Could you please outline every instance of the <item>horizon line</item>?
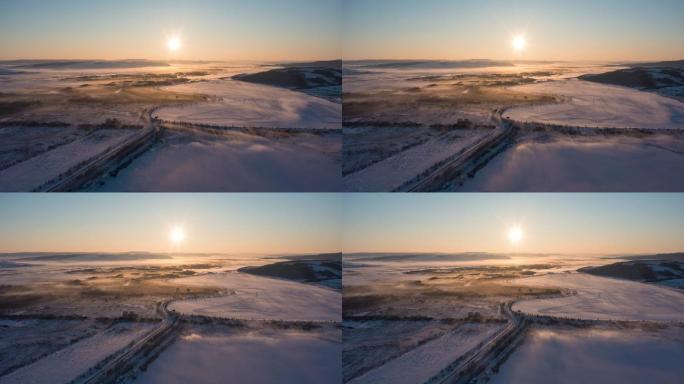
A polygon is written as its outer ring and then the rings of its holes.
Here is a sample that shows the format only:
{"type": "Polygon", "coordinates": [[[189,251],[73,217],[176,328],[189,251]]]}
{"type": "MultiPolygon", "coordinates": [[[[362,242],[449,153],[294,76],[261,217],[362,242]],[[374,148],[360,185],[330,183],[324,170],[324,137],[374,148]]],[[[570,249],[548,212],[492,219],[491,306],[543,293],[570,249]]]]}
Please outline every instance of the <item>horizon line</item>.
{"type": "Polygon", "coordinates": [[[571,252],[567,253],[557,252],[526,252],[486,251],[398,251],[364,251],[342,252],[344,254],[377,254],[381,253],[401,255],[404,254],[415,254],[420,255],[435,254],[442,255],[465,254],[493,254],[522,255],[566,255],[570,254],[577,255],[627,255],[656,254],[669,254],[684,253],[684,249],[677,251],[655,251],[633,252],[571,252]]]}
{"type": "Polygon", "coordinates": [[[624,63],[665,62],[684,61],[684,57],[671,59],[635,59],[613,60],[572,59],[524,59],[490,58],[464,58],[460,59],[450,58],[343,58],[342,61],[425,61],[423,62],[438,61],[454,62],[465,61],[491,61],[520,62],[581,62],[594,63],[598,62],[609,63],[624,63]]]}
{"type": "Polygon", "coordinates": [[[299,62],[322,61],[342,61],[342,58],[317,58],[295,59],[186,59],[152,58],[0,58],[0,62],[13,61],[104,61],[108,62],[127,61],[151,61],[174,62],[286,62],[299,62]]]}
{"type": "Polygon", "coordinates": [[[96,58],[92,57],[72,58],[40,58],[15,57],[11,58],[0,58],[0,62],[17,61],[101,61],[109,62],[126,61],[158,61],[171,63],[172,62],[281,62],[285,61],[296,62],[323,61],[412,61],[426,62],[437,61],[451,62],[470,61],[490,61],[509,62],[513,63],[520,62],[583,62],[594,63],[598,62],[609,63],[624,63],[629,62],[633,63],[646,62],[669,62],[684,61],[684,57],[679,58],[635,59],[607,60],[577,59],[521,59],[499,58],[463,58],[459,59],[453,58],[359,58],[328,57],[310,58],[303,59],[299,58],[295,59],[288,58],[274,59],[217,59],[213,58],[199,59],[157,58],[136,58],[132,57],[124,58],[96,58]]]}
{"type": "Polygon", "coordinates": [[[36,254],[40,253],[47,254],[69,253],[74,254],[107,254],[111,255],[132,254],[140,253],[141,254],[163,254],[202,255],[217,254],[232,255],[281,255],[285,256],[290,255],[311,255],[335,253],[344,253],[341,251],[316,251],[294,252],[277,253],[271,252],[240,252],[236,253],[226,252],[193,252],[171,251],[143,251],[139,250],[125,251],[74,251],[67,250],[63,251],[0,251],[0,255],[17,254],[36,254]]]}

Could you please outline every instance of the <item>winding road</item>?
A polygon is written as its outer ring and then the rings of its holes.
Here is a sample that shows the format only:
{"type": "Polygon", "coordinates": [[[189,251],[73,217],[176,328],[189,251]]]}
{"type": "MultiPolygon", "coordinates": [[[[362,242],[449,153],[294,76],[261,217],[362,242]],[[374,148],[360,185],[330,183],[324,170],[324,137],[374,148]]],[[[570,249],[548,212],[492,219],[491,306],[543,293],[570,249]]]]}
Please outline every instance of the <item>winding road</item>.
{"type": "Polygon", "coordinates": [[[428,171],[428,174],[417,181],[403,186],[399,188],[398,192],[433,192],[443,190],[445,185],[474,170],[480,165],[482,160],[486,160],[488,154],[496,152],[496,149],[504,142],[513,136],[515,130],[511,122],[501,117],[507,108],[501,108],[492,112],[492,120],[497,126],[493,132],[487,135],[475,144],[459,155],[434,169],[428,171]]]}
{"type": "Polygon", "coordinates": [[[158,327],[151,331],[143,337],[122,351],[118,351],[116,356],[101,366],[97,366],[93,371],[75,381],[77,384],[89,384],[112,383],[120,376],[126,373],[129,369],[135,365],[135,361],[144,359],[153,348],[161,344],[168,338],[173,336],[175,330],[179,324],[178,317],[168,310],[169,301],[159,304],[159,312],[164,316],[158,327]]]}
{"type": "Polygon", "coordinates": [[[511,344],[511,341],[524,330],[527,325],[526,319],[512,311],[512,302],[508,302],[501,305],[501,311],[509,320],[505,327],[487,342],[483,344],[475,350],[470,352],[470,355],[454,368],[451,373],[438,382],[441,384],[469,383],[473,378],[477,377],[500,352],[504,348],[511,344]]]}
{"type": "Polygon", "coordinates": [[[118,164],[135,155],[140,153],[146,149],[153,143],[160,131],[160,127],[155,124],[155,120],[152,116],[156,109],[156,107],[144,110],[141,115],[141,119],[144,124],[144,128],[116,147],[110,148],[96,156],[90,159],[76,169],[72,169],[66,174],[59,175],[56,179],[47,183],[40,191],[49,192],[61,192],[77,190],[95,180],[112,168],[118,164]]]}

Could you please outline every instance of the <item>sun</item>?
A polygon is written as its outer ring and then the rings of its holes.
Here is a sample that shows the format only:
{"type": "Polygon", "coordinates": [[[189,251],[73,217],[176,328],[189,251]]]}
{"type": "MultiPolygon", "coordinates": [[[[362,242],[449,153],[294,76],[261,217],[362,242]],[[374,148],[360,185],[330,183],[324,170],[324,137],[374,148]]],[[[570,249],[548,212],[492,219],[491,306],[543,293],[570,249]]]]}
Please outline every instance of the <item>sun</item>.
{"type": "Polygon", "coordinates": [[[169,51],[174,52],[178,51],[181,47],[182,46],[182,42],[179,37],[172,37],[168,38],[167,43],[167,47],[169,51]]]}
{"type": "Polygon", "coordinates": [[[525,36],[521,35],[519,35],[514,37],[512,41],[512,45],[514,50],[520,52],[526,49],[526,40],[525,36]]]}
{"type": "Polygon", "coordinates": [[[519,226],[513,226],[508,229],[508,237],[511,242],[515,244],[517,244],[521,242],[524,236],[523,229],[519,226]]]}
{"type": "Polygon", "coordinates": [[[185,239],[185,233],[184,229],[180,226],[174,226],[169,233],[169,239],[170,239],[172,243],[177,245],[182,243],[185,239]]]}

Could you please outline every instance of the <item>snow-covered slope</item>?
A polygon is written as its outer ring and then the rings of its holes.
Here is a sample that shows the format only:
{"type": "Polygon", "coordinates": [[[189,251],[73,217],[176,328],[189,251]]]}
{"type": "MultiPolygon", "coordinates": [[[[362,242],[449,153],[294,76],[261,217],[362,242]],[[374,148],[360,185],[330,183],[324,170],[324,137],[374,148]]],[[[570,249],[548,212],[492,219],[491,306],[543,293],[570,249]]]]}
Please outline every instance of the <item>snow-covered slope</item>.
{"type": "Polygon", "coordinates": [[[341,265],[341,254],[339,260],[294,260],[286,261],[260,266],[250,266],[241,268],[239,271],[256,275],[271,277],[288,279],[305,283],[317,283],[325,285],[332,288],[341,289],[342,268],[341,265]]]}
{"type": "Polygon", "coordinates": [[[259,333],[237,334],[193,334],[182,337],[161,354],[135,382],[143,384],[162,383],[177,384],[184,383],[259,383],[336,384],[341,382],[340,344],[303,332],[291,331],[286,333],[273,334],[259,333]]]}
{"type": "Polygon", "coordinates": [[[627,279],[642,282],[652,282],[677,287],[684,288],[684,262],[679,261],[661,260],[631,260],[633,261],[622,262],[601,266],[581,268],[580,271],[594,275],[601,276],[627,279]]]}
{"type": "Polygon", "coordinates": [[[558,384],[581,383],[606,383],[610,384],[637,383],[679,383],[684,374],[684,352],[681,327],[677,334],[663,334],[638,331],[619,330],[536,329],[530,332],[522,346],[516,350],[500,369],[500,373],[494,376],[491,382],[495,384],[506,383],[525,383],[532,384],[553,382],[558,384]]]}
{"type": "Polygon", "coordinates": [[[584,127],[619,128],[684,129],[684,103],[670,98],[621,86],[609,85],[575,79],[569,80],[553,81],[513,87],[512,90],[533,94],[559,95],[565,99],[561,103],[525,106],[509,109],[505,116],[517,121],[537,122],[549,124],[584,127]]]}
{"type": "Polygon", "coordinates": [[[599,135],[580,137],[572,137],[564,135],[551,136],[545,135],[537,138],[519,136],[519,141],[491,161],[460,189],[461,191],[532,192],[654,192],[676,192],[684,189],[684,178],[680,177],[684,172],[684,159],[681,154],[684,149],[684,135],[660,135],[636,137],[619,136],[615,137],[599,135]]]}
{"type": "Polygon", "coordinates": [[[185,314],[190,314],[250,320],[328,321],[341,321],[341,293],[331,289],[279,279],[269,278],[236,272],[213,274],[194,277],[175,279],[179,283],[192,285],[213,286],[220,287],[227,291],[226,295],[218,297],[184,300],[176,301],[169,305],[169,309],[185,314]]]}
{"type": "Polygon", "coordinates": [[[113,129],[100,129],[86,136],[19,163],[0,172],[0,191],[22,191],[26,192],[35,190],[84,163],[88,162],[111,149],[122,145],[139,133],[135,130],[113,129]]]}
{"type": "Polygon", "coordinates": [[[115,325],[110,328],[91,337],[84,339],[35,362],[19,369],[6,376],[0,377],[0,384],[21,384],[25,383],[40,384],[68,383],[75,379],[102,360],[149,332],[155,326],[151,324],[135,323],[129,324],[124,323],[115,325]]]}
{"type": "Polygon", "coordinates": [[[670,96],[678,99],[684,102],[684,68],[671,66],[638,66],[636,67],[628,68],[600,74],[589,74],[580,77],[581,79],[600,83],[618,85],[642,90],[655,92],[666,96],[670,96]]]}
{"type": "Polygon", "coordinates": [[[163,120],[227,126],[246,127],[309,128],[340,128],[342,117],[341,105],[321,98],[286,89],[232,80],[214,80],[166,87],[163,89],[181,93],[200,93],[218,97],[219,101],[161,108],[155,114],[163,120]]]}
{"type": "Polygon", "coordinates": [[[565,273],[563,274],[550,274],[513,280],[517,285],[528,286],[557,287],[573,291],[574,294],[562,297],[530,300],[517,302],[513,306],[513,310],[531,314],[559,317],[595,320],[611,320],[684,321],[684,294],[673,289],[665,288],[653,285],[629,281],[595,276],[582,273],[565,273]]]}
{"type": "Polygon", "coordinates": [[[483,324],[465,324],[454,330],[446,333],[444,335],[419,346],[377,368],[370,371],[350,381],[349,384],[393,383],[402,384],[424,383],[469,351],[495,334],[499,327],[495,325],[483,324]]]}

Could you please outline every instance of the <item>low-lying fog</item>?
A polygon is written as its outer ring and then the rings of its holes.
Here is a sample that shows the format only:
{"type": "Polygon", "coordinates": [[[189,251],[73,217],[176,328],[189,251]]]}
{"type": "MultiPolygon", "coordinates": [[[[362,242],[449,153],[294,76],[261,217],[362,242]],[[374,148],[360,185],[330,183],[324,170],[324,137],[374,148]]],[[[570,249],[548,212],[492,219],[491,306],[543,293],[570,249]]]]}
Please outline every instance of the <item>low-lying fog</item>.
{"type": "Polygon", "coordinates": [[[197,382],[214,382],[226,374],[244,381],[279,379],[284,382],[339,382],[341,341],[339,326],[341,307],[341,254],[290,255],[165,254],[133,252],[129,253],[17,253],[0,255],[0,383],[50,383],[85,382],[98,375],[115,375],[120,382],[150,382],[191,377],[197,382]],[[265,372],[259,365],[266,361],[281,368],[265,372]],[[233,361],[231,366],[219,361],[233,361]]]}
{"type": "Polygon", "coordinates": [[[550,374],[564,382],[609,378],[619,370],[619,378],[659,378],[665,382],[681,375],[677,354],[684,342],[684,260],[681,254],[636,255],[602,255],[447,253],[359,253],[344,255],[343,322],[344,348],[343,352],[344,382],[356,383],[390,381],[400,383],[419,382],[440,382],[449,377],[469,382],[507,382],[516,381],[543,382],[550,374]],[[405,366],[421,366],[408,375],[403,371],[405,366]],[[652,354],[646,358],[640,345],[652,354]],[[595,357],[587,351],[603,351],[595,357]],[[620,366],[629,366],[629,371],[621,371],[620,366]],[[553,355],[549,360],[539,357],[553,355]]]}

